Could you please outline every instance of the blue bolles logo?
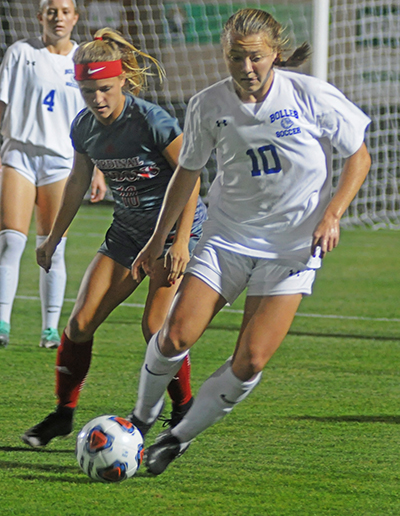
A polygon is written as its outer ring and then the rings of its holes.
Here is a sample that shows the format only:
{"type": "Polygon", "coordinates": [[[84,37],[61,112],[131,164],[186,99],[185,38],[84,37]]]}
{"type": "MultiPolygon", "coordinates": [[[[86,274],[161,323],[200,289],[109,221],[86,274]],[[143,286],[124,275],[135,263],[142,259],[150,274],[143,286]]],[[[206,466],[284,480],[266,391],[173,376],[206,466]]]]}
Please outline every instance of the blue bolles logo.
{"type": "Polygon", "coordinates": [[[281,120],[281,124],[282,128],[287,129],[288,129],[294,125],[294,122],[289,118],[284,118],[281,120]]]}

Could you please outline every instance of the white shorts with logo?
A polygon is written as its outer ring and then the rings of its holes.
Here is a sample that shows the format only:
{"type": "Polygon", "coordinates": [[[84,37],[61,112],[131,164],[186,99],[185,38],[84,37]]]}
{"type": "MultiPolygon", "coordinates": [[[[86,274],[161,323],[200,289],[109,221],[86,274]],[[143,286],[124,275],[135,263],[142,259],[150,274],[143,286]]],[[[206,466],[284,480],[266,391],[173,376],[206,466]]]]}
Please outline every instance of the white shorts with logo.
{"type": "Polygon", "coordinates": [[[73,158],[66,158],[56,155],[52,155],[48,149],[41,148],[28,143],[24,143],[10,139],[5,139],[1,148],[1,156],[2,164],[13,168],[36,186],[42,186],[63,180],[70,174],[73,162],[73,158]]]}
{"type": "Polygon", "coordinates": [[[195,249],[194,255],[188,265],[186,272],[190,273],[202,280],[214,290],[223,296],[229,304],[233,303],[247,286],[247,296],[268,296],[298,294],[310,295],[315,277],[316,271],[294,261],[292,266],[286,261],[284,265],[274,260],[259,258],[255,258],[232,252],[205,242],[203,245],[201,240],[195,249]]]}

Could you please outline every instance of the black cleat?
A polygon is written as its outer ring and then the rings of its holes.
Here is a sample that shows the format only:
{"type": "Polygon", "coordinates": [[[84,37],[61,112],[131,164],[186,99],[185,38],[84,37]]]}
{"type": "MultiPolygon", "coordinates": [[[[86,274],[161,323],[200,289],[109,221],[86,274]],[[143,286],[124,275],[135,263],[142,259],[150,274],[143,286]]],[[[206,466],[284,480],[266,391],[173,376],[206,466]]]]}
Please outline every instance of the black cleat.
{"type": "Polygon", "coordinates": [[[147,470],[154,475],[158,475],[164,472],[170,463],[175,459],[179,457],[186,451],[190,444],[190,442],[182,444],[178,439],[178,438],[171,434],[171,430],[169,429],[161,433],[156,439],[155,443],[147,449],[145,456],[145,462],[147,470]]]}
{"type": "Polygon", "coordinates": [[[194,398],[192,397],[186,404],[182,405],[178,405],[172,404],[172,410],[170,414],[170,418],[165,417],[163,416],[159,416],[159,419],[163,421],[163,427],[169,426],[171,428],[177,426],[187,413],[193,404],[194,398]]]}
{"type": "Polygon", "coordinates": [[[55,437],[61,436],[65,437],[71,434],[73,426],[73,417],[74,409],[67,407],[58,407],[55,411],[49,414],[43,421],[29,429],[21,436],[22,441],[35,448],[45,446],[55,437]]]}
{"type": "Polygon", "coordinates": [[[145,423],[143,422],[134,415],[134,413],[135,407],[132,411],[126,418],[129,421],[135,426],[137,427],[141,434],[143,438],[144,439],[149,430],[150,430],[160,416],[164,408],[164,403],[163,403],[160,410],[158,415],[153,422],[149,423],[145,423]]]}
{"type": "Polygon", "coordinates": [[[133,411],[125,418],[129,421],[139,430],[143,438],[144,439],[146,435],[155,422],[156,420],[154,422],[147,424],[138,419],[133,413],[133,411]]]}

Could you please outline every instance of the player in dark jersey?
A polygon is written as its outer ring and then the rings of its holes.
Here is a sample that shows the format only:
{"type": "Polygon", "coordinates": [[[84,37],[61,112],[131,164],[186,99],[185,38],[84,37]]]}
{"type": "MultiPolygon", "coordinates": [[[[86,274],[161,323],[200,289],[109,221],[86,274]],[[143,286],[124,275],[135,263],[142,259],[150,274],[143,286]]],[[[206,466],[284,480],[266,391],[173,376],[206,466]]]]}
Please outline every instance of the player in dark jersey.
{"type": "MultiPolygon", "coordinates": [[[[136,97],[145,83],[148,68],[139,66],[136,56],[156,63],[160,76],[163,71],[154,59],[136,49],[119,34],[109,29],[102,29],[96,33],[94,41],[80,45],[74,57],[75,76],[88,109],[79,112],[72,125],[71,136],[75,151],[74,166],[65,189],[62,204],[51,232],[46,240],[37,250],[37,261],[48,272],[51,266],[51,258],[63,234],[74,218],[90,183],[93,165],[97,165],[107,179],[115,200],[113,221],[98,252],[85,273],[74,308],[62,336],[56,363],[56,389],[58,400],[57,408],[40,423],[26,431],[21,440],[34,447],[45,446],[53,437],[67,435],[72,431],[74,411],[90,365],[94,332],[107,316],[135,290],[145,275],[135,282],[130,273],[131,264],[152,234],[166,189],[177,163],[181,145],[182,135],[177,121],[159,107],[136,97]]],[[[147,342],[161,327],[178,287],[192,249],[200,236],[202,223],[206,216],[206,209],[199,196],[199,183],[168,238],[163,257],[158,260],[156,275],[149,280],[149,289],[142,322],[143,334],[147,342]]],[[[190,361],[186,362],[168,388],[172,401],[171,425],[177,424],[193,403],[190,385],[190,361]]],[[[149,418],[152,423],[164,407],[160,404],[149,418]]],[[[132,413],[129,417],[134,424],[136,419],[132,413]]],[[[142,427],[143,435],[151,427],[142,427]]]]}

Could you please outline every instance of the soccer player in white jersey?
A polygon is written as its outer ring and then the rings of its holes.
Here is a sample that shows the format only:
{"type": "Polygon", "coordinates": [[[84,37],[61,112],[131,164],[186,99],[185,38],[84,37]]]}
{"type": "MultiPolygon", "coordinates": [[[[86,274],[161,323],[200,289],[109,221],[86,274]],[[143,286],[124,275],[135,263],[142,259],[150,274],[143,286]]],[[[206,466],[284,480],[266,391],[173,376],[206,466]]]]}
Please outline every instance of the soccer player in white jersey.
{"type": "MultiPolygon", "coordinates": [[[[9,341],[11,312],[17,288],[21,256],[24,250],[34,207],[37,233],[37,245],[41,244],[49,233],[59,206],[64,186],[72,167],[73,150],[69,136],[70,124],[76,115],[85,105],[74,77],[73,55],[78,45],[69,38],[78,18],[75,0],[41,0],[38,15],[42,30],[42,36],[16,42],[7,50],[0,68],[0,117],[3,142],[1,149],[2,166],[0,204],[0,346],[6,347],[9,341]]],[[[64,254],[66,238],[65,234],[54,257],[52,270],[48,274],[40,269],[40,293],[42,305],[42,331],[40,346],[46,348],[56,348],[61,343],[57,328],[63,302],[66,280],[64,254]]],[[[99,201],[105,196],[106,186],[101,173],[97,172],[92,185],[92,201],[99,201]]]]}
{"type": "Polygon", "coordinates": [[[146,463],[148,470],[154,474],[161,474],[171,461],[182,454],[197,435],[219,420],[248,395],[260,380],[261,372],[286,335],[303,296],[311,293],[315,272],[325,254],[337,246],[339,239],[339,221],[364,181],[370,166],[370,157],[364,142],[365,130],[371,120],[334,87],[318,79],[278,68],[298,65],[308,57],[309,47],[304,43],[286,61],[281,58],[286,46],[280,25],[266,11],[246,8],[233,15],[225,25],[222,37],[223,50],[230,76],[194,96],[189,103],[185,122],[184,139],[178,167],[168,189],[153,236],[132,266],[133,278],[137,277],[141,266],[151,275],[156,257],[160,255],[165,237],[179,214],[212,150],[217,149],[218,174],[210,190],[208,220],[166,322],[149,343],[139,382],[138,397],[133,413],[139,422],[150,424],[167,384],[184,359],[189,348],[198,340],[212,319],[225,304],[230,303],[247,287],[247,294],[242,324],[233,354],[201,387],[192,407],[177,426],[162,433],[148,449],[146,463]],[[346,159],[336,192],[331,198],[332,150],[334,146],[346,159]]]}

